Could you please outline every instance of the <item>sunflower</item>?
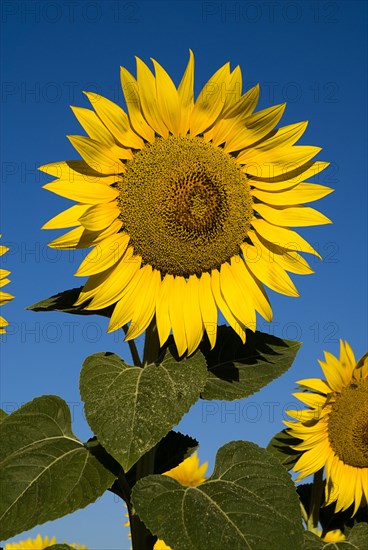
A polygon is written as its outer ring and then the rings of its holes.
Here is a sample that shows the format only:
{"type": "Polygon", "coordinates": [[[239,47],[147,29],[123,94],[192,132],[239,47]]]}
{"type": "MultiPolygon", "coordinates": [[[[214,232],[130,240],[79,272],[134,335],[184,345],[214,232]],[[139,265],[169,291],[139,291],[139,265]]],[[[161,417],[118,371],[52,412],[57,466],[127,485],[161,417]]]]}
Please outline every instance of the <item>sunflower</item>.
{"type": "Polygon", "coordinates": [[[336,511],[345,510],[354,503],[353,516],[361,504],[366,505],[368,496],[368,353],[357,362],[350,346],[347,342],[340,341],[340,359],[325,351],[325,361],[318,361],[327,380],[315,378],[302,380],[298,382],[305,391],[293,395],[310,408],[302,411],[295,410],[286,412],[297,422],[285,421],[291,435],[303,441],[292,448],[304,452],[294,466],[294,470],[300,473],[299,480],[326,467],[325,505],[336,501],[336,511]]]}
{"type": "Polygon", "coordinates": [[[331,223],[328,218],[304,204],[318,199],[332,192],[330,188],[306,181],[324,169],[328,163],[311,160],[321,151],[319,147],[294,145],[306,129],[307,121],[275,129],[284,111],[285,103],[254,112],[259,97],[259,85],[242,94],[242,76],[239,66],[231,71],[229,62],[216,71],[194,101],[194,57],[191,51],[189,61],[178,88],[159,63],[153,60],[154,74],[144,62],[137,58],[137,78],[133,77],[125,68],[121,68],[121,80],[128,113],[111,101],[95,93],[85,92],[93,109],[71,107],[88,136],[69,136],[70,141],[83,159],[48,164],[39,168],[57,179],[45,185],[45,189],[78,202],[43,225],[45,229],[74,228],[50,243],[51,247],[65,249],[93,247],[75,274],[89,278],[76,303],[91,311],[114,305],[108,331],[112,331],[131,323],[125,339],[133,339],[143,333],[155,316],[161,346],[172,332],[180,355],[194,352],[206,331],[212,348],[215,344],[219,309],[244,343],[246,327],[256,330],[256,311],[270,322],[273,312],[263,286],[290,296],[298,296],[298,292],[287,272],[309,274],[313,271],[298,251],[319,255],[300,235],[289,227],[331,223]]]}
{"type": "MultiPolygon", "coordinates": [[[[4,550],[43,550],[49,547],[49,546],[56,545],[56,537],[49,538],[48,536],[42,538],[40,534],[34,539],[29,538],[29,539],[21,541],[14,543],[7,543],[4,550]]],[[[77,550],[88,550],[86,546],[74,543],[70,544],[68,542],[68,545],[77,550]]]]}
{"type": "MultiPolygon", "coordinates": [[[[7,278],[10,273],[10,271],[4,269],[0,269],[0,287],[4,286],[11,281],[7,278]]],[[[5,304],[14,298],[14,296],[4,291],[0,290],[0,306],[5,304]]],[[[8,326],[8,322],[0,315],[0,334],[4,334],[6,332],[5,327],[8,326]]],[[[0,244],[0,256],[4,255],[9,249],[9,248],[0,244]]],[[[1,239],[1,234],[0,237],[1,239]]]]}

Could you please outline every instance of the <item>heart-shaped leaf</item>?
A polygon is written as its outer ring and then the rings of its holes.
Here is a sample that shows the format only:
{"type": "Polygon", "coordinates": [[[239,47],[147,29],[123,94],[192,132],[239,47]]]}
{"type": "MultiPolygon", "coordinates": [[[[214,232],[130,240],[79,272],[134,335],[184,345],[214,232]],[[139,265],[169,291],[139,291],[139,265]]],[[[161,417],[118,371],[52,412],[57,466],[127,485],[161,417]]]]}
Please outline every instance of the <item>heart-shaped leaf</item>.
{"type": "Polygon", "coordinates": [[[86,310],[85,305],[81,306],[76,306],[74,305],[78,298],[81,291],[82,291],[83,287],[78,287],[61,292],[48,298],[42,300],[26,308],[28,310],[37,312],[56,311],[73,314],[86,315],[101,315],[110,318],[114,307],[110,307],[99,310],[86,310]]]}
{"type": "Polygon", "coordinates": [[[87,358],[81,371],[80,390],[85,406],[86,417],[92,429],[103,446],[122,466],[126,472],[150,449],[157,443],[179,422],[182,417],[197,400],[206,383],[207,371],[205,361],[200,351],[188,359],[177,362],[168,349],[164,358],[160,364],[151,364],[143,368],[126,365],[116,354],[98,353],[87,358]]]}
{"type": "Polygon", "coordinates": [[[165,476],[150,475],[139,480],[133,489],[132,496],[134,508],[152,533],[156,535],[176,550],[244,550],[298,550],[302,548],[303,534],[300,506],[293,482],[284,467],[271,454],[250,442],[236,441],[227,444],[218,451],[214,472],[210,478],[196,487],[183,487],[175,480],[165,476]]]}
{"type": "Polygon", "coordinates": [[[246,341],[244,345],[231,327],[221,326],[218,329],[218,334],[215,347],[211,351],[208,341],[203,341],[200,348],[206,359],[209,371],[207,383],[201,398],[208,400],[216,399],[221,400],[232,400],[245,398],[255,393],[288,370],[291,366],[302,343],[294,341],[281,339],[259,331],[254,332],[246,330],[246,341]]]}
{"type": "Polygon", "coordinates": [[[114,476],[100,464],[72,432],[70,411],[67,405],[61,398],[54,396],[43,396],[33,400],[6,417],[1,423],[0,446],[0,484],[1,490],[0,513],[0,540],[6,539],[40,524],[63,516],[94,502],[114,482],[114,476]]]}

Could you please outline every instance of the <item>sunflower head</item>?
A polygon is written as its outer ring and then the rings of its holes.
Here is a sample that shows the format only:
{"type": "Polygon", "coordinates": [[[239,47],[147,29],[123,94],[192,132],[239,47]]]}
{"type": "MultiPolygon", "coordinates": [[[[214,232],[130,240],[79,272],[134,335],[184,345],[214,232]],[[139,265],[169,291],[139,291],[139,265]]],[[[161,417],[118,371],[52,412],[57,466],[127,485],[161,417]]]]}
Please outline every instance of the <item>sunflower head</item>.
{"type": "Polygon", "coordinates": [[[231,70],[228,62],[212,75],[195,100],[194,95],[194,56],[190,51],[190,59],[180,83],[177,87],[161,65],[153,60],[154,72],[138,58],[136,78],[122,67],[121,79],[127,112],[111,101],[94,93],[85,93],[93,109],[72,107],[87,136],[68,137],[84,160],[61,162],[47,165],[40,168],[57,179],[44,187],[77,203],[48,222],[44,229],[74,228],[50,243],[51,247],[66,249],[93,247],[75,274],[89,278],[76,304],[92,311],[114,305],[109,327],[110,332],[130,323],[127,339],[135,338],[144,332],[155,315],[161,346],[172,332],[180,355],[194,352],[206,331],[212,348],[216,341],[218,310],[222,314],[244,342],[246,327],[256,330],[256,311],[269,321],[273,314],[263,285],[291,297],[299,295],[288,273],[305,274],[313,272],[299,251],[319,255],[292,227],[330,223],[326,217],[304,204],[319,199],[332,191],[308,180],[326,167],[327,163],[312,160],[319,151],[318,147],[294,145],[305,131],[307,123],[301,122],[276,129],[286,105],[278,105],[255,112],[259,94],[259,85],[242,94],[242,77],[240,67],[231,70]]]}
{"type": "MultiPolygon", "coordinates": [[[[10,271],[4,269],[0,269],[0,286],[1,288],[9,283],[8,275],[10,274],[10,271]]],[[[0,289],[0,306],[4,305],[14,298],[14,296],[0,289]]],[[[8,326],[8,322],[0,315],[0,334],[4,334],[6,331],[6,326],[8,326]]],[[[0,244],[0,256],[4,255],[9,249],[9,248],[0,244]]],[[[1,239],[1,234],[0,237],[1,239]]]]}
{"type": "Polygon", "coordinates": [[[338,358],[325,351],[325,360],[319,362],[326,379],[306,379],[298,382],[304,391],[293,395],[309,407],[306,411],[288,411],[289,415],[294,418],[296,422],[285,422],[291,435],[302,440],[294,449],[304,452],[294,466],[295,471],[300,472],[299,480],[326,467],[326,505],[336,501],[336,511],[345,510],[354,503],[354,515],[361,504],[367,505],[368,499],[368,353],[357,362],[351,348],[347,342],[340,341],[340,357],[338,358]]]}

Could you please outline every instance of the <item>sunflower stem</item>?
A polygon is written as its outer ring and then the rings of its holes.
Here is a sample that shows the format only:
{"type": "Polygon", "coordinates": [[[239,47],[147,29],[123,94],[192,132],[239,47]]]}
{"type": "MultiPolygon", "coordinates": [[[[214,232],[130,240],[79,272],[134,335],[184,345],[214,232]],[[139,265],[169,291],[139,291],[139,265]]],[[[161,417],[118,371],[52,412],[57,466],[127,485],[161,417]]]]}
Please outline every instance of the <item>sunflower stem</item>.
{"type": "MultiPolygon", "coordinates": [[[[132,358],[134,366],[137,366],[142,367],[142,363],[135,343],[134,339],[128,341],[128,343],[132,358]]],[[[126,323],[123,327],[123,329],[126,336],[129,327],[126,323]]]]}
{"type": "MultiPolygon", "coordinates": [[[[136,514],[128,507],[131,529],[133,550],[152,550],[156,539],[150,532],[136,514]]],[[[158,359],[160,347],[155,317],[146,330],[143,357],[141,366],[145,367],[146,365],[154,363],[158,359]]],[[[136,481],[146,476],[154,473],[155,453],[157,448],[153,447],[138,460],[136,470],[136,481]]]]}
{"type": "Polygon", "coordinates": [[[310,506],[309,515],[307,522],[307,529],[313,532],[316,532],[318,526],[320,509],[321,505],[321,501],[323,490],[324,485],[323,478],[323,468],[322,468],[314,474],[312,489],[310,506]]]}

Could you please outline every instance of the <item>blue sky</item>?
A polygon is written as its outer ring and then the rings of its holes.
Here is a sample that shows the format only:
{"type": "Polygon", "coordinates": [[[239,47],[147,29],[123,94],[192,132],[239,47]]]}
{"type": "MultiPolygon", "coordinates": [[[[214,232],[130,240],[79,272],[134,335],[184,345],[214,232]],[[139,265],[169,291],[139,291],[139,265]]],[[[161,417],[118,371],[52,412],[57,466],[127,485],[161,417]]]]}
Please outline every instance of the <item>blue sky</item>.
{"type": "MultiPolygon", "coordinates": [[[[290,372],[250,399],[231,403],[199,402],[181,422],[180,429],[200,440],[200,459],[208,461],[210,473],[218,447],[233,439],[247,439],[263,445],[282,427],[283,411],[290,406],[296,379],[321,375],[317,362],[325,349],[337,354],[339,337],[348,340],[359,358],[367,349],[366,284],[367,263],[366,76],[366,38],[367,2],[230,1],[124,2],[115,0],[66,2],[59,0],[22,2],[2,0],[2,21],[1,224],[2,241],[12,249],[4,259],[4,268],[12,270],[9,291],[17,297],[0,312],[12,323],[1,346],[1,404],[7,412],[43,393],[61,395],[72,407],[75,433],[82,439],[90,437],[78,391],[79,369],[86,356],[99,351],[114,351],[129,360],[129,350],[117,333],[106,335],[107,320],[95,316],[84,318],[53,313],[43,314],[23,310],[28,304],[84,282],[72,276],[85,253],[70,251],[63,252],[47,249],[47,244],[57,233],[40,230],[44,223],[67,206],[67,201],[42,189],[48,179],[35,168],[46,163],[79,157],[65,136],[80,133],[80,128],[68,105],[88,106],[82,91],[95,91],[123,105],[119,79],[120,64],[135,72],[135,54],[148,62],[151,56],[159,61],[178,84],[188,59],[189,47],[194,51],[196,62],[196,93],[219,66],[228,61],[242,67],[244,90],[259,82],[261,86],[260,108],[288,101],[282,124],[309,120],[309,126],[300,143],[324,148],[317,158],[332,164],[313,181],[336,188],[335,192],[319,202],[317,208],[333,220],[333,225],[301,229],[300,233],[321,253],[325,261],[311,260],[315,275],[293,277],[301,296],[296,299],[269,292],[275,319],[271,324],[260,319],[258,329],[281,337],[297,339],[304,343],[290,372]]],[[[108,493],[95,504],[68,517],[36,528],[16,539],[41,533],[88,545],[90,549],[119,550],[130,548],[123,525],[123,507],[108,493]]]]}

